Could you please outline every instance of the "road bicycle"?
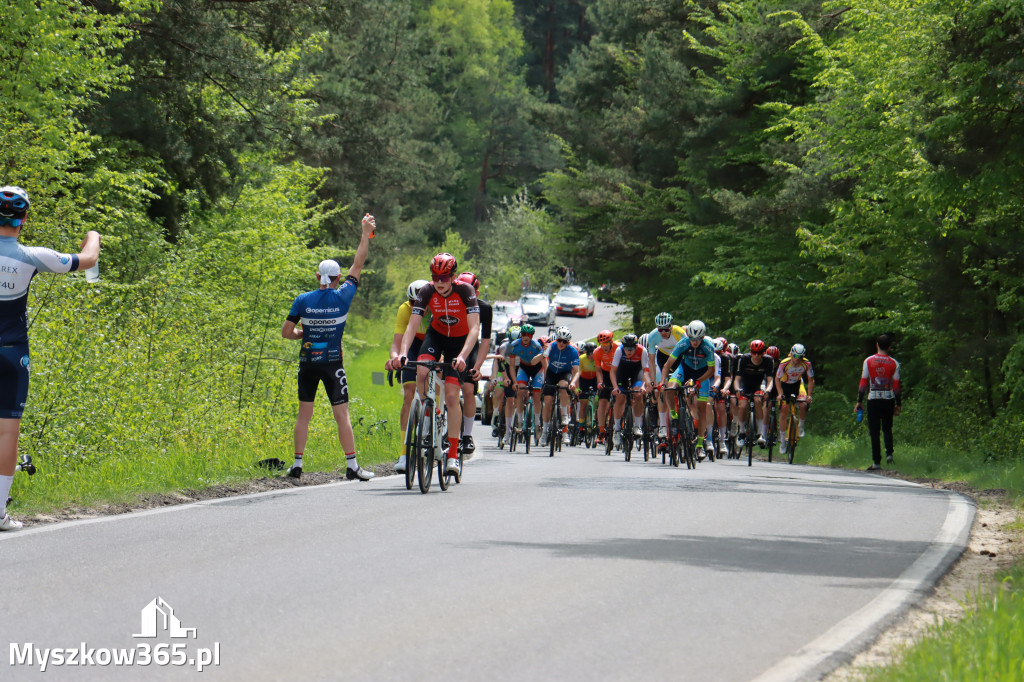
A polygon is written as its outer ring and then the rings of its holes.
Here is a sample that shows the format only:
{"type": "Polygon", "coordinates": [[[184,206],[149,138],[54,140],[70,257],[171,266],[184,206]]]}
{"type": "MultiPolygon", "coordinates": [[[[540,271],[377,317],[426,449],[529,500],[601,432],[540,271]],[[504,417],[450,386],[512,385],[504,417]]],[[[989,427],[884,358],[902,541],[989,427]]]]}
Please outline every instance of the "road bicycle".
{"type": "Polygon", "coordinates": [[[765,417],[768,423],[767,428],[767,442],[768,462],[771,463],[773,458],[773,449],[777,443],[778,423],[778,408],[777,401],[769,395],[767,399],[765,410],[765,417]]]}
{"type": "Polygon", "coordinates": [[[580,395],[580,400],[587,400],[587,405],[582,426],[582,440],[587,448],[594,448],[597,444],[597,437],[599,428],[597,422],[597,408],[598,394],[594,391],[589,391],[580,395]]]}
{"type": "Polygon", "coordinates": [[[786,455],[790,464],[794,463],[795,449],[800,438],[799,433],[799,405],[801,401],[794,395],[783,395],[782,399],[789,407],[789,413],[786,428],[786,434],[785,438],[787,449],[786,455]]]}
{"type": "Polygon", "coordinates": [[[530,393],[531,389],[527,385],[516,386],[517,391],[527,391],[524,401],[523,418],[523,425],[520,429],[518,411],[513,418],[513,428],[510,434],[510,452],[514,452],[518,444],[522,443],[524,445],[525,453],[529,454],[534,433],[534,408],[532,396],[530,393]]]}
{"type": "Polygon", "coordinates": [[[752,466],[752,455],[755,442],[757,440],[756,423],[756,411],[754,397],[760,396],[764,402],[764,395],[762,391],[756,391],[753,395],[748,398],[748,406],[746,420],[746,440],[743,448],[747,451],[748,466],[752,466]]]}
{"type": "Polygon", "coordinates": [[[561,404],[561,394],[562,392],[557,384],[545,384],[543,388],[552,387],[555,389],[550,417],[547,423],[543,425],[548,437],[549,456],[553,457],[556,451],[561,451],[562,443],[562,438],[560,410],[561,404]]]}
{"type": "Polygon", "coordinates": [[[651,459],[656,459],[658,446],[658,430],[660,422],[660,416],[657,399],[653,391],[649,391],[645,396],[642,429],[642,441],[644,452],[644,458],[645,462],[651,459]]]}
{"type": "MultiPolygon", "coordinates": [[[[24,472],[30,476],[34,475],[37,471],[30,454],[22,454],[19,459],[15,467],[15,473],[20,472],[24,472]]],[[[6,501],[6,505],[10,505],[13,501],[13,497],[8,497],[6,501]]]]}
{"type": "Polygon", "coordinates": [[[665,390],[673,391],[677,412],[677,418],[675,422],[676,430],[670,438],[671,460],[672,465],[678,467],[681,462],[685,461],[688,469],[695,469],[697,461],[696,448],[696,442],[697,438],[695,425],[687,404],[689,399],[697,392],[691,381],[681,386],[673,386],[665,387],[665,390]]]}
{"type": "MultiPolygon", "coordinates": [[[[413,476],[417,477],[421,493],[426,494],[430,490],[435,462],[438,470],[438,483],[442,491],[446,491],[452,481],[460,482],[464,456],[460,445],[459,450],[459,474],[446,472],[448,434],[448,415],[446,405],[436,403],[437,387],[437,377],[444,369],[445,363],[438,361],[407,361],[405,367],[425,367],[428,372],[426,396],[415,395],[411,406],[405,441],[406,469],[405,479],[407,489],[412,489],[413,476]]],[[[388,372],[389,385],[393,385],[393,372],[388,372]]]]}

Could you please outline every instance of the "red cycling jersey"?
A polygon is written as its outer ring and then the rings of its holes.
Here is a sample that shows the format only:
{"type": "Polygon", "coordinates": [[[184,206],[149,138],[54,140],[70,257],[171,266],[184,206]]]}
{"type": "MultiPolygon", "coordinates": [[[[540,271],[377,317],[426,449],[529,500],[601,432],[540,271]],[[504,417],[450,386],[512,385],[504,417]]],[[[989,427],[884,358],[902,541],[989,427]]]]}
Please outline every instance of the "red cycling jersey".
{"type": "Polygon", "coordinates": [[[470,284],[459,282],[454,284],[448,296],[440,296],[432,283],[421,286],[417,300],[413,304],[412,313],[422,315],[429,309],[432,315],[431,328],[448,337],[461,337],[469,333],[468,314],[473,313],[479,314],[480,309],[475,290],[470,284]]]}
{"type": "Polygon", "coordinates": [[[882,399],[899,401],[901,387],[900,382],[899,363],[888,354],[876,354],[865,359],[859,387],[859,400],[863,400],[865,392],[869,400],[882,399]]]}

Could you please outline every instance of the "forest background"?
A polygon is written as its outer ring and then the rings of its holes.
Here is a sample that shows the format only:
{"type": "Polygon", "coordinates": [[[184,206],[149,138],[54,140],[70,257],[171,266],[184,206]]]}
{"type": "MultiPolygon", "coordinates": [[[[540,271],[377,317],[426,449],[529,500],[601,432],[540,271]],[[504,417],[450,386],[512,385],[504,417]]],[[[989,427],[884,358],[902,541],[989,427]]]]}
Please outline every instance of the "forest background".
{"type": "MultiPolygon", "coordinates": [[[[879,332],[893,335],[906,389],[899,438],[978,462],[1016,467],[1024,450],[1024,260],[1020,191],[1024,169],[1024,10],[1017,0],[688,1],[684,0],[120,0],[9,0],[0,27],[0,183],[26,187],[33,204],[21,241],[73,252],[89,228],[104,234],[100,285],[87,285],[81,275],[36,277],[30,301],[33,382],[21,445],[62,486],[101,462],[115,477],[127,461],[187,452],[187,466],[239,450],[247,461],[290,453],[297,348],[278,334],[293,297],[315,286],[313,271],[321,257],[351,258],[362,213],[373,212],[379,226],[345,340],[348,354],[390,342],[395,306],[438,249],[450,250],[482,278],[488,299],[516,294],[523,271],[540,286],[555,284],[555,268],[567,264],[592,282],[623,282],[636,331],[646,331],[659,310],[706,321],[710,332],[745,346],[755,336],[781,347],[805,343],[820,381],[811,432],[847,435],[862,362],[879,332]]],[[[354,413],[375,418],[372,406],[356,402],[354,413]]]]}

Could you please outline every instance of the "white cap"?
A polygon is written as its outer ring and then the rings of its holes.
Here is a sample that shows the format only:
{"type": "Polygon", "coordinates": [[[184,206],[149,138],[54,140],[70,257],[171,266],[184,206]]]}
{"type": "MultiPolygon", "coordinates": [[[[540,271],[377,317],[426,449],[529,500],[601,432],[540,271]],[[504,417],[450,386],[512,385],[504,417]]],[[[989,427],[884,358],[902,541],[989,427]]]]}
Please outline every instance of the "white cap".
{"type": "Polygon", "coordinates": [[[340,276],[341,271],[340,266],[335,260],[323,260],[318,267],[318,273],[320,276],[320,281],[321,285],[329,285],[332,278],[340,276]]]}

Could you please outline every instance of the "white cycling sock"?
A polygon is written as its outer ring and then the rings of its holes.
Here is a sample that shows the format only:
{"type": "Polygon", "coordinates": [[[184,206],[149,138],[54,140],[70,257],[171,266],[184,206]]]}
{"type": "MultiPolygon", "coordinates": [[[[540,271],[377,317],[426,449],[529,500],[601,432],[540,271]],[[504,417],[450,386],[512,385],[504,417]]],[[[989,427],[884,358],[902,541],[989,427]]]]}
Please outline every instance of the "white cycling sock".
{"type": "Polygon", "coordinates": [[[765,425],[764,420],[756,420],[756,426],[758,434],[764,435],[765,431],[765,425]]]}
{"type": "Polygon", "coordinates": [[[667,412],[660,413],[660,421],[663,428],[667,429],[669,425],[669,413],[667,412]]]}
{"type": "Polygon", "coordinates": [[[615,430],[620,430],[621,428],[621,418],[615,418],[614,421],[614,426],[615,430]]]}
{"type": "Polygon", "coordinates": [[[0,520],[2,520],[6,514],[6,502],[13,483],[13,476],[6,476],[0,475],[0,520]]]}
{"type": "Polygon", "coordinates": [[[471,436],[473,427],[475,421],[474,417],[463,417],[463,434],[466,436],[471,436]]]}

